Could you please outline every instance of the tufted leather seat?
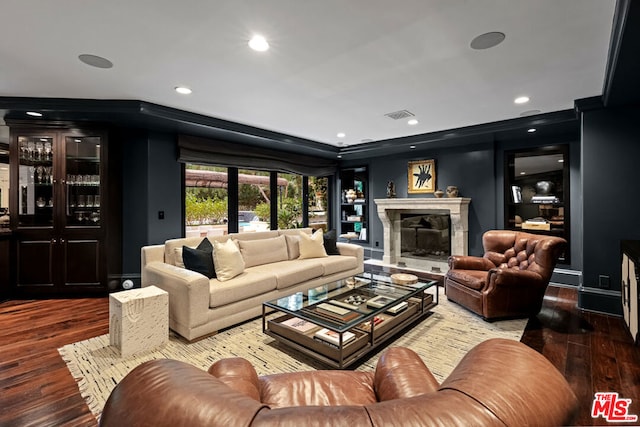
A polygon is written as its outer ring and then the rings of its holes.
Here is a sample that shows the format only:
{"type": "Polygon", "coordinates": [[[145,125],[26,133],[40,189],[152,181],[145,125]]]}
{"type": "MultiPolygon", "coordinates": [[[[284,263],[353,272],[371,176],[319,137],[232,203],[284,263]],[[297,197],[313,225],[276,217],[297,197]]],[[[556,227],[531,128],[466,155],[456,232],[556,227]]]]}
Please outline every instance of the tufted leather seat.
{"type": "Polygon", "coordinates": [[[578,402],[571,388],[561,373],[545,357],[520,342],[503,339],[489,339],[469,351],[445,381],[440,385],[417,354],[408,348],[394,347],[381,354],[374,372],[324,370],[258,376],[254,368],[245,358],[222,359],[212,365],[208,373],[184,362],[163,359],[147,362],[133,369],[113,390],[106,404],[100,420],[101,427],[140,426],[280,426],[382,427],[399,426],[549,426],[566,425],[572,420],[578,402]]]}
{"type": "Polygon", "coordinates": [[[483,234],[483,245],[485,252],[484,257],[462,256],[450,256],[449,261],[449,268],[444,281],[447,298],[467,308],[488,320],[512,317],[528,317],[537,314],[540,310],[545,292],[558,258],[565,248],[567,243],[563,238],[506,230],[490,230],[483,234]]]}

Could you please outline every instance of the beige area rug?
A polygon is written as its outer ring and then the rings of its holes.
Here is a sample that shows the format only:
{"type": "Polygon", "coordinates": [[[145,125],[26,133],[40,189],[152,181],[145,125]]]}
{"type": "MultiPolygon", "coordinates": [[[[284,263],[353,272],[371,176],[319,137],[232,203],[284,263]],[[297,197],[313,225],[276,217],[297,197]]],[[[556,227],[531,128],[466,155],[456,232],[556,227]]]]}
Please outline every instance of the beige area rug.
{"type": "MultiPolygon", "coordinates": [[[[222,358],[240,356],[250,361],[255,367],[259,375],[317,369],[327,369],[327,367],[282,344],[278,344],[270,337],[262,333],[262,319],[255,319],[190,345],[172,335],[168,343],[162,348],[123,359],[109,344],[109,335],[104,335],[61,347],[59,352],[79,386],[80,392],[94,415],[99,416],[110,393],[115,386],[127,373],[140,364],[148,360],[166,358],[181,360],[206,370],[214,362],[222,358]]],[[[416,351],[440,382],[446,378],[468,350],[482,341],[496,337],[520,340],[526,324],[527,319],[502,321],[491,323],[486,322],[474,314],[447,300],[440,289],[440,304],[433,309],[433,314],[386,346],[406,346],[416,351]]],[[[374,354],[356,370],[373,370],[382,349],[374,354]]]]}

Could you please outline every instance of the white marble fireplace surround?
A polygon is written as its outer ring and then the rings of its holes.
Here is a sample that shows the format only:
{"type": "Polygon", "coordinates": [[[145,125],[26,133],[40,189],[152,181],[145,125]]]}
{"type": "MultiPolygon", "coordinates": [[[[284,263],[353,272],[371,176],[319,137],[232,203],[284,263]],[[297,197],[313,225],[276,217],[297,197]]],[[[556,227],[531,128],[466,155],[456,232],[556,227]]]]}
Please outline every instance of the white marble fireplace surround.
{"type": "Polygon", "coordinates": [[[384,230],[383,241],[384,246],[383,264],[394,264],[403,263],[407,266],[423,270],[447,272],[448,268],[447,262],[427,259],[420,259],[401,256],[400,248],[401,230],[401,214],[449,213],[451,221],[451,255],[468,255],[468,209],[471,198],[388,198],[386,199],[375,199],[378,215],[383,225],[384,230]]]}

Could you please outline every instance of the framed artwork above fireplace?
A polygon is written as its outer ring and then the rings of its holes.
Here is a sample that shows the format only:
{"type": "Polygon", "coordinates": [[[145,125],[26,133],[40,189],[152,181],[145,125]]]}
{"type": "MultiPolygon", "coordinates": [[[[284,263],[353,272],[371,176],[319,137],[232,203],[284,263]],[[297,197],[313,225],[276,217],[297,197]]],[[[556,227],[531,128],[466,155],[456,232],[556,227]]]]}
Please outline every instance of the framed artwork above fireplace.
{"type": "Polygon", "coordinates": [[[431,159],[432,160],[427,160],[413,161],[408,163],[408,194],[433,193],[435,190],[436,171],[435,170],[435,160],[431,159]]]}

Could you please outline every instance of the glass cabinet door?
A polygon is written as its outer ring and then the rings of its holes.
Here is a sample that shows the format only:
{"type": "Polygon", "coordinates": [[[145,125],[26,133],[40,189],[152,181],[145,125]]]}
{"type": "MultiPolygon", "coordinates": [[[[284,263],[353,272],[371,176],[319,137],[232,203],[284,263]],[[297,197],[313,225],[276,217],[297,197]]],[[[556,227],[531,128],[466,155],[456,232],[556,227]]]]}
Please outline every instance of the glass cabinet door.
{"type": "Polygon", "coordinates": [[[44,136],[18,136],[19,159],[18,176],[18,221],[20,226],[47,227],[53,226],[53,210],[55,198],[53,173],[54,145],[54,140],[52,136],[42,135],[44,136]]]}
{"type": "Polygon", "coordinates": [[[65,196],[66,226],[100,226],[100,210],[101,202],[100,185],[101,179],[100,156],[101,136],[64,136],[65,148],[65,171],[66,175],[65,184],[66,192],[65,196]]]}

